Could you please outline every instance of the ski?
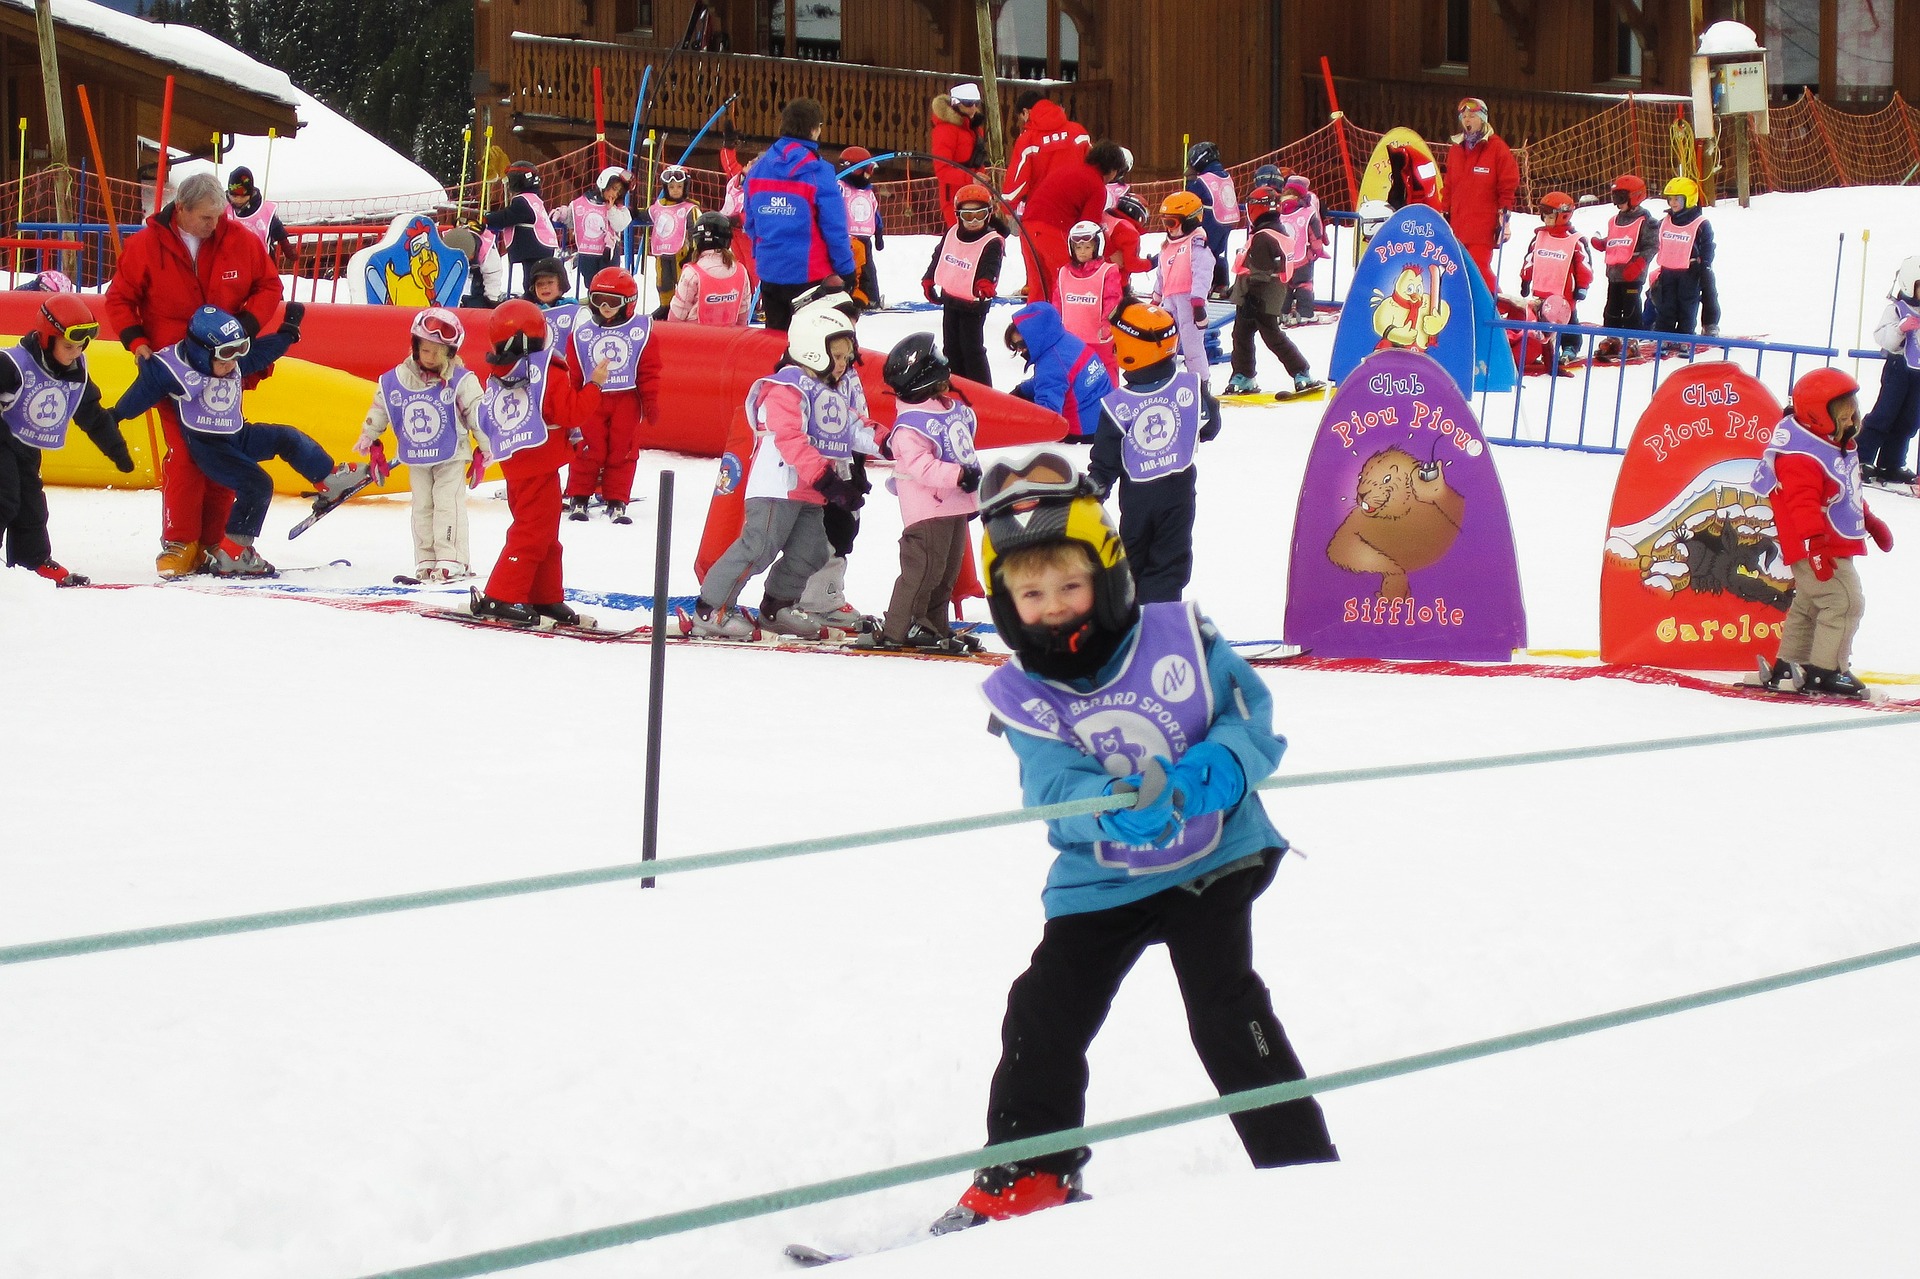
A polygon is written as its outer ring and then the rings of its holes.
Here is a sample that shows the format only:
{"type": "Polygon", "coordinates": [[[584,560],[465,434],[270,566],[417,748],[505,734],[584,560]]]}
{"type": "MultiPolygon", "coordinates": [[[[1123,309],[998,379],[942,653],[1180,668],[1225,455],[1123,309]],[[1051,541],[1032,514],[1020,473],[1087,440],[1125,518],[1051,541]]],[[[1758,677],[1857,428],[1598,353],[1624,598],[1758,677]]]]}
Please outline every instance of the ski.
{"type": "Polygon", "coordinates": [[[327,515],[338,508],[355,495],[376,482],[370,467],[361,476],[357,482],[347,489],[334,501],[324,506],[316,506],[312,513],[294,525],[287,534],[288,541],[298,537],[327,515]]]}
{"type": "Polygon", "coordinates": [[[1786,662],[1787,670],[1780,679],[1775,678],[1771,663],[1763,656],[1756,656],[1756,673],[1742,677],[1740,683],[1743,687],[1754,688],[1764,693],[1810,701],[1840,704],[1854,704],[1883,705],[1890,701],[1888,695],[1876,689],[1868,689],[1867,697],[1861,698],[1808,689],[1806,685],[1807,678],[1804,668],[1798,663],[1786,662]]]}
{"type": "Polygon", "coordinates": [[[1864,482],[1866,487],[1896,495],[1913,498],[1920,498],[1920,481],[1902,483],[1898,481],[1870,480],[1864,482]]]}
{"type": "Polygon", "coordinates": [[[1268,407],[1281,403],[1324,399],[1332,388],[1331,382],[1317,381],[1308,386],[1297,390],[1292,388],[1274,393],[1256,392],[1241,394],[1220,394],[1215,397],[1220,403],[1244,406],[1268,407]]]}
{"type": "Polygon", "coordinates": [[[593,642],[632,642],[646,637],[644,628],[612,629],[595,626],[570,626],[558,624],[551,619],[543,618],[536,625],[523,625],[496,618],[481,617],[461,609],[422,609],[416,615],[468,626],[472,628],[571,638],[593,642]]]}
{"type": "Polygon", "coordinates": [[[785,1256],[803,1268],[811,1268],[847,1260],[857,1254],[846,1252],[828,1252],[803,1244],[788,1244],[784,1250],[785,1256]]]}
{"type": "Polygon", "coordinates": [[[203,585],[238,586],[253,583],[269,583],[278,578],[299,574],[325,571],[337,568],[352,567],[352,562],[344,558],[332,560],[324,564],[287,567],[276,567],[271,574],[222,576],[206,572],[199,572],[171,578],[163,577],[156,580],[162,585],[198,584],[203,585]]]}

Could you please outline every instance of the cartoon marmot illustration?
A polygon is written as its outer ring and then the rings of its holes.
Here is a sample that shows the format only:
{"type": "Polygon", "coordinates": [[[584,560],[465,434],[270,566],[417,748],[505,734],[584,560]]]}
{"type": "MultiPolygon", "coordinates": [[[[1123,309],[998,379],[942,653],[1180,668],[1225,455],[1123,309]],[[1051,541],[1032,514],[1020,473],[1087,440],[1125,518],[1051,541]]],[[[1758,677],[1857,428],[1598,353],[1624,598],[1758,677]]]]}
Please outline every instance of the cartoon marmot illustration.
{"type": "Polygon", "coordinates": [[[1371,456],[1363,463],[1356,485],[1356,508],[1345,517],[1328,543],[1327,554],[1333,565],[1354,573],[1380,573],[1379,599],[1407,598],[1410,594],[1408,573],[1437,563],[1451,548],[1459,534],[1465,499],[1448,485],[1440,462],[1422,463],[1401,448],[1388,448],[1371,456]]]}
{"type": "Polygon", "coordinates": [[[1440,298],[1440,267],[1431,268],[1431,279],[1424,281],[1418,267],[1407,266],[1396,276],[1391,295],[1374,290],[1370,303],[1373,308],[1373,327],[1381,339],[1374,349],[1407,349],[1425,352],[1448,323],[1451,307],[1440,298]]]}

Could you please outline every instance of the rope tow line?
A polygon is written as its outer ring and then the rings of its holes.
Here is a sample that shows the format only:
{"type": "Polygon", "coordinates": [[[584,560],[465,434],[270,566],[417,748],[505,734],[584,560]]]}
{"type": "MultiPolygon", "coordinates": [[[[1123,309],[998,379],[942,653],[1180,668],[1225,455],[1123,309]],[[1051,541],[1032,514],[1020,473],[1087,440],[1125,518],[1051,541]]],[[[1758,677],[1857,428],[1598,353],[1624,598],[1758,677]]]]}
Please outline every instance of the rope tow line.
{"type": "Polygon", "coordinates": [[[1227,1094],[1221,1097],[939,1157],[439,1261],[385,1271],[366,1279],[466,1279],[890,1188],[1227,1115],[1652,1020],[1920,957],[1920,942],[1605,1013],[1285,1083],[1227,1094]]]}
{"type": "MultiPolygon", "coordinates": [[[[503,898],[965,833],[1125,808],[1135,802],[1132,795],[1098,797],[852,833],[470,885],[12,945],[0,948],[0,966],[107,952],[503,898]]],[[[1254,789],[1270,791],[1493,770],[1865,730],[1915,723],[1917,716],[1881,716],[1445,760],[1333,770],[1267,778],[1254,789]]]]}

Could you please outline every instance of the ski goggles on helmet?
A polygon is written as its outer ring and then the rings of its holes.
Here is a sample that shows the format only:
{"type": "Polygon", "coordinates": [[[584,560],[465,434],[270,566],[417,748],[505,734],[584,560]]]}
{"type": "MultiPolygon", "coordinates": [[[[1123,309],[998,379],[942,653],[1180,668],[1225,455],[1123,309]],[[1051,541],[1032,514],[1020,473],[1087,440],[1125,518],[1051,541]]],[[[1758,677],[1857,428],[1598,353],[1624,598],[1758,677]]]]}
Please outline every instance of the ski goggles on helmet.
{"type": "Polygon", "coordinates": [[[625,294],[605,291],[592,291],[588,294],[590,305],[596,309],[623,310],[634,303],[635,299],[625,294]]]}
{"type": "Polygon", "coordinates": [[[664,169],[659,177],[663,186],[676,183],[685,184],[689,181],[689,172],[679,165],[672,165],[664,169]]]}
{"type": "Polygon", "coordinates": [[[251,341],[250,337],[243,337],[236,340],[222,343],[212,348],[210,352],[214,359],[222,361],[235,361],[243,357],[250,351],[251,341]]]}
{"type": "Polygon", "coordinates": [[[99,335],[100,325],[97,321],[82,322],[69,325],[62,325],[48,317],[56,336],[81,347],[86,347],[99,335]]]}
{"type": "Polygon", "coordinates": [[[978,491],[982,518],[1008,511],[1020,512],[1049,501],[1063,501],[1094,493],[1093,486],[1062,453],[1051,450],[1043,450],[1013,462],[996,462],[983,477],[978,491]]]}
{"type": "Polygon", "coordinates": [[[987,206],[977,205],[970,205],[957,208],[956,213],[959,220],[970,227],[982,226],[987,222],[990,215],[990,210],[987,206]]]}
{"type": "Polygon", "coordinates": [[[417,333],[429,340],[450,346],[458,346],[464,336],[456,322],[446,316],[429,311],[418,315],[414,326],[417,333]]]}
{"type": "Polygon", "coordinates": [[[229,184],[227,191],[229,198],[247,199],[251,197],[255,189],[248,183],[229,184]]]}

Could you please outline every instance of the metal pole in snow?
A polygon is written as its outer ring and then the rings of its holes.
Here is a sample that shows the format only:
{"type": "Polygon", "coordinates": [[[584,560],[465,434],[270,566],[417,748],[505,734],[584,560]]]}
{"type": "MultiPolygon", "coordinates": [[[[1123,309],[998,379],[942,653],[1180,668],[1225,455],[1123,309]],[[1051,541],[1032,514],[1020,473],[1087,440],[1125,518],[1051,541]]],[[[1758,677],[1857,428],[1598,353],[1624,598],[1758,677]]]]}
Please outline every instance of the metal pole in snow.
{"type": "MultiPolygon", "coordinates": [[[[1853,346],[1856,351],[1862,348],[1864,312],[1866,290],[1868,245],[1870,240],[1870,229],[1863,229],[1861,234],[1862,244],[1862,257],[1859,299],[1856,314],[1856,334],[1853,346]]],[[[1856,382],[1860,374],[1860,362],[1857,355],[1854,359],[1854,375],[1856,382]]]]}
{"type": "MultiPolygon", "coordinates": [[[[668,571],[670,554],[674,472],[670,469],[660,473],[656,514],[656,545],[647,720],[647,739],[643,806],[642,861],[656,861],[659,805],[659,777],[662,748],[662,709],[664,690],[664,670],[668,616],[668,571]]],[[[641,888],[653,888],[655,880],[642,878],[641,888]]]]}
{"type": "MultiPolygon", "coordinates": [[[[1838,298],[1844,251],[1845,233],[1839,232],[1837,238],[1837,250],[1835,276],[1832,302],[1830,312],[1830,321],[1826,344],[1828,348],[1832,348],[1837,321],[1838,298]]],[[[1827,362],[1831,364],[1832,359],[1830,355],[1827,362]]]]}

